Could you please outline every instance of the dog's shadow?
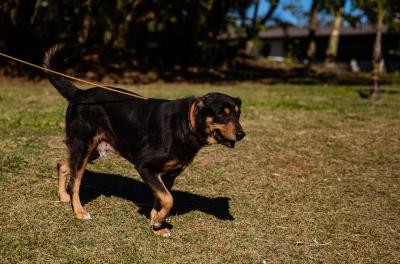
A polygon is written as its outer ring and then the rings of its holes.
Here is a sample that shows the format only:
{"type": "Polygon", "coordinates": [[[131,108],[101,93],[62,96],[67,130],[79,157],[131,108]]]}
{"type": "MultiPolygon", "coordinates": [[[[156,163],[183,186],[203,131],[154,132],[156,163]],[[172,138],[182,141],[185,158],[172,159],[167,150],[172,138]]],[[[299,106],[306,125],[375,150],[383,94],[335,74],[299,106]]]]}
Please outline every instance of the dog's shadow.
{"type": "MultiPolygon", "coordinates": [[[[138,212],[144,215],[149,216],[154,197],[151,191],[147,185],[137,180],[119,175],[102,173],[86,170],[82,182],[80,193],[82,204],[86,204],[95,199],[101,195],[109,196],[114,196],[122,198],[132,202],[139,207],[138,212]]],[[[212,215],[223,220],[232,220],[234,219],[229,210],[229,202],[230,198],[226,197],[209,198],[204,196],[182,191],[176,191],[172,190],[171,192],[174,198],[174,206],[170,214],[173,215],[180,215],[191,211],[196,210],[212,215]]]]}

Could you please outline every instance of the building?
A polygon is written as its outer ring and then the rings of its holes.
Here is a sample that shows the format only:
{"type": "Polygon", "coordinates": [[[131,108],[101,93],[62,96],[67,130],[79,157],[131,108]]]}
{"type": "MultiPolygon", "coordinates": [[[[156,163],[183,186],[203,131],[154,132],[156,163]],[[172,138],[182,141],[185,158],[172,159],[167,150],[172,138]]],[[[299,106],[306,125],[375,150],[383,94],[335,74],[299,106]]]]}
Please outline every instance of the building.
{"type": "MultiPolygon", "coordinates": [[[[308,44],[308,36],[309,32],[308,28],[292,27],[285,28],[273,28],[259,32],[259,38],[263,44],[263,48],[259,52],[261,55],[279,60],[280,58],[289,57],[293,58],[300,62],[305,61],[308,44]]],[[[340,31],[340,37],[336,62],[349,65],[351,60],[356,60],[358,65],[362,71],[366,71],[371,70],[373,49],[375,38],[375,29],[369,25],[365,25],[358,27],[342,27],[340,31]]],[[[396,33],[390,32],[386,26],[384,26],[382,36],[382,50],[385,67],[387,71],[400,71],[400,33],[396,33]]],[[[332,28],[326,27],[317,28],[316,37],[317,50],[316,57],[316,63],[322,63],[325,58],[325,54],[332,28]]]]}

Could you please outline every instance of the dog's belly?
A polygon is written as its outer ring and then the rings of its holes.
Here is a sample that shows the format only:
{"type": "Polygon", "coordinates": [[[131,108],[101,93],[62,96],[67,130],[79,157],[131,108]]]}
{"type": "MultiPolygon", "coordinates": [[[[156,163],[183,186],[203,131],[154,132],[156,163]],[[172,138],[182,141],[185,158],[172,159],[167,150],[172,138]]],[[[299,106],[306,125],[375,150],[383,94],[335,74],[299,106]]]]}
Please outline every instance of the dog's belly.
{"type": "Polygon", "coordinates": [[[106,156],[111,154],[115,154],[117,153],[115,149],[107,142],[105,141],[101,141],[97,146],[97,152],[98,152],[100,157],[106,157],[106,156]]]}

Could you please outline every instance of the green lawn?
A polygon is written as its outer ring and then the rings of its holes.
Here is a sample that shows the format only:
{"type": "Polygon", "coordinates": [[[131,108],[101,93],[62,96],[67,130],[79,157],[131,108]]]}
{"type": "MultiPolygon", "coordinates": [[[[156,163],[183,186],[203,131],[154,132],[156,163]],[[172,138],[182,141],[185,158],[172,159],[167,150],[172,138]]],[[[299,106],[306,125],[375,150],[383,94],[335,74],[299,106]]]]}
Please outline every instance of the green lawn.
{"type": "Polygon", "coordinates": [[[269,86],[258,83],[207,85],[179,84],[156,84],[129,88],[146,96],[165,98],[174,98],[190,95],[201,95],[209,91],[219,91],[241,97],[243,101],[242,124],[248,136],[232,150],[219,145],[204,148],[189,167],[178,177],[174,188],[175,208],[168,220],[173,226],[173,239],[161,239],[152,234],[146,215],[152,202],[152,196],[130,163],[117,157],[101,159],[87,168],[81,194],[86,208],[93,218],[89,222],[74,219],[70,206],[57,201],[57,184],[56,161],[67,156],[63,142],[66,101],[47,83],[31,85],[27,84],[1,83],[0,91],[0,263],[400,263],[400,84],[384,88],[398,93],[384,94],[379,102],[373,103],[359,97],[355,87],[336,86],[278,85],[269,86]]]}

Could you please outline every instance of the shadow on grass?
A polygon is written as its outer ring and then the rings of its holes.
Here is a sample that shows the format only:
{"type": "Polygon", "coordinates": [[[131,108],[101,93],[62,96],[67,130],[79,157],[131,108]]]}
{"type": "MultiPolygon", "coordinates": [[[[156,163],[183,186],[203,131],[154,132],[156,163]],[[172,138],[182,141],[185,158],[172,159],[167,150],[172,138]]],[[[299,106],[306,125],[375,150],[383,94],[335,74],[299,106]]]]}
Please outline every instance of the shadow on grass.
{"type": "MultiPolygon", "coordinates": [[[[151,209],[154,197],[151,191],[147,185],[137,180],[119,175],[102,173],[86,170],[82,182],[80,193],[82,204],[86,204],[95,199],[101,195],[109,196],[114,196],[122,198],[132,202],[139,207],[138,212],[148,217],[151,209]]],[[[234,218],[229,211],[229,202],[230,198],[226,197],[209,198],[204,196],[182,191],[176,191],[172,190],[172,194],[174,198],[174,206],[170,214],[171,215],[181,215],[196,210],[212,215],[222,220],[233,220],[234,218]]]]}

